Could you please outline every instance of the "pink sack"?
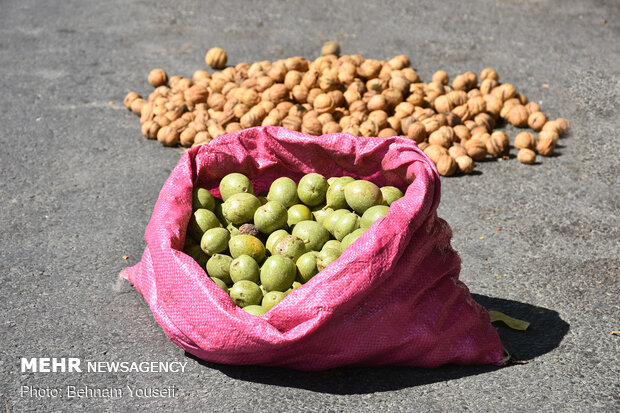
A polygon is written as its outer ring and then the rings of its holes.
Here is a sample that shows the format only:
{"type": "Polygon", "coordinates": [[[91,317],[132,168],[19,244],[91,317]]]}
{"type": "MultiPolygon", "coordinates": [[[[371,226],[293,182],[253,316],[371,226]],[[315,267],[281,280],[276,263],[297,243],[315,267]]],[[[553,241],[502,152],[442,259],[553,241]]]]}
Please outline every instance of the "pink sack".
{"type": "Polygon", "coordinates": [[[316,137],[276,127],[258,127],[219,137],[209,144],[193,148],[184,154],[161,191],[145,234],[147,245],[141,262],[122,273],[146,299],[157,321],[171,340],[187,351],[206,361],[236,365],[253,364],[280,366],[304,370],[318,370],[344,366],[398,365],[432,367],[448,363],[465,364],[499,364],[503,356],[502,344],[484,309],[472,299],[466,286],[458,280],[461,260],[450,245],[451,231],[447,223],[437,217],[436,210],[440,200],[440,181],[434,165],[412,141],[404,138],[357,138],[347,134],[335,134],[316,137]],[[230,172],[240,172],[251,178],[256,194],[267,190],[274,179],[285,175],[297,181],[305,174],[316,171],[326,177],[347,175],[372,181],[380,186],[393,185],[406,192],[404,197],[391,205],[388,215],[378,221],[335,261],[304,285],[294,290],[278,305],[261,317],[250,315],[234,304],[227,294],[208,278],[203,268],[182,251],[192,208],[192,190],[195,185],[207,188],[217,197],[219,180],[230,172]]]}

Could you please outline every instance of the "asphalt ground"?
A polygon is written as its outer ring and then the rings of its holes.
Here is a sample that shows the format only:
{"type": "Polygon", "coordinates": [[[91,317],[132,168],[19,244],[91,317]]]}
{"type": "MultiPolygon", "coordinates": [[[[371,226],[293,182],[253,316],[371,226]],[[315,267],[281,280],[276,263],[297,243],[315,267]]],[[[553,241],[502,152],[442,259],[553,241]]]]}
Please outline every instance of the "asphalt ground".
{"type": "Polygon", "coordinates": [[[619,286],[619,173],[620,5],[617,1],[538,0],[414,2],[272,2],[56,1],[0,1],[0,277],[0,407],[7,411],[416,411],[618,411],[620,399],[619,336],[610,333],[620,329],[619,286]],[[425,81],[439,68],[453,75],[490,66],[553,117],[568,117],[572,129],[560,142],[556,155],[528,166],[512,160],[481,162],[475,175],[442,179],[440,214],[454,229],[453,245],[463,259],[461,277],[481,304],[531,322],[527,333],[497,327],[505,345],[523,363],[501,368],[447,366],[431,370],[398,367],[342,369],[321,373],[306,373],[276,368],[223,366],[196,361],[168,340],[153,318],[145,301],[129,283],[118,280],[119,271],[139,261],[145,244],[143,234],[160,189],[182,152],[142,138],[137,117],[125,109],[121,100],[130,89],[146,95],[151,90],[145,79],[150,68],[162,67],[170,74],[190,75],[204,66],[205,51],[216,44],[227,50],[231,64],[299,55],[314,59],[325,40],[339,40],[343,51],[383,60],[404,52],[425,81]],[[21,357],[73,357],[94,361],[187,362],[184,373],[21,373],[21,357]],[[38,396],[40,389],[68,388],[125,388],[121,398],[38,396]],[[127,388],[175,388],[173,397],[141,397],[129,395],[127,388]]]}

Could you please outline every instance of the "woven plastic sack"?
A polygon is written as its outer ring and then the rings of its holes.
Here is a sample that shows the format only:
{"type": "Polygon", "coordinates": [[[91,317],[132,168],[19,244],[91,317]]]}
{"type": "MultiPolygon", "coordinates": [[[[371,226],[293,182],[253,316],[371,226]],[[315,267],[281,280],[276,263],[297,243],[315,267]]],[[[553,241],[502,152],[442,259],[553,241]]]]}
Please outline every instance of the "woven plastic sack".
{"type": "Polygon", "coordinates": [[[451,229],[436,213],[440,198],[440,181],[434,165],[412,141],[402,138],[357,138],[347,134],[334,134],[315,137],[275,127],[258,127],[219,137],[207,145],[195,147],[185,153],[161,190],[145,235],[147,245],[140,263],[124,271],[123,276],[133,283],[149,304],[155,318],[170,339],[185,350],[204,360],[227,364],[261,364],[307,370],[318,370],[347,365],[364,366],[395,365],[433,367],[448,363],[463,364],[498,364],[503,356],[502,345],[486,311],[472,299],[466,286],[458,280],[461,260],[450,245],[451,229]],[[297,181],[305,174],[316,171],[326,177],[347,175],[372,181],[380,186],[393,185],[406,192],[404,197],[392,204],[388,214],[373,225],[335,261],[261,317],[250,315],[234,304],[227,294],[208,278],[203,268],[182,251],[192,207],[192,190],[195,185],[207,188],[217,197],[219,180],[230,172],[240,172],[250,177],[256,194],[268,190],[271,181],[283,175],[297,181]]]}

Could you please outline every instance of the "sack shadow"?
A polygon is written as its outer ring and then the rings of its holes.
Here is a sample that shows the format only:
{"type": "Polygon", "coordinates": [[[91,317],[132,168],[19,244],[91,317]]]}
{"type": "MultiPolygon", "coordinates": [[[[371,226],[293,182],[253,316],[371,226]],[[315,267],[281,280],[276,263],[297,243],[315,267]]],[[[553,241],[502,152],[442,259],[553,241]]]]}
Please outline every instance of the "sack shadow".
{"type": "Polygon", "coordinates": [[[530,322],[529,328],[525,331],[518,331],[510,329],[500,322],[494,323],[504,346],[511,355],[513,360],[526,361],[532,360],[551,351],[559,346],[563,338],[569,331],[569,324],[560,318],[559,314],[555,311],[520,302],[475,294],[472,294],[473,299],[487,309],[500,311],[510,316],[530,322]]]}
{"type": "MultiPolygon", "coordinates": [[[[339,368],[318,372],[308,372],[276,367],[254,366],[235,366],[218,364],[204,361],[186,352],[186,356],[195,360],[203,366],[215,369],[234,379],[277,386],[298,388],[317,392],[344,395],[391,391],[481,374],[504,368],[515,367],[515,362],[503,367],[489,365],[477,366],[464,366],[448,365],[432,369],[393,366],[383,367],[361,367],[339,368]]],[[[473,298],[487,309],[500,311],[513,317],[529,321],[531,325],[526,332],[512,330],[496,322],[497,329],[503,344],[513,358],[523,363],[547,353],[558,347],[569,328],[569,324],[562,320],[556,311],[514,301],[480,295],[472,294],[473,298]]]]}

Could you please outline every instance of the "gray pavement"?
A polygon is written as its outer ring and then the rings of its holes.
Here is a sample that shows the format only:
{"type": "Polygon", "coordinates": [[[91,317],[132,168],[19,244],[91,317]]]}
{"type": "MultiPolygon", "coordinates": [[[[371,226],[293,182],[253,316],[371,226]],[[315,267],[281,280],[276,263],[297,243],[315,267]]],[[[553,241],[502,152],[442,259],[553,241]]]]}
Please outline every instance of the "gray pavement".
{"type": "Polygon", "coordinates": [[[438,411],[618,411],[620,399],[619,336],[609,334],[620,329],[619,284],[619,173],[620,5],[617,1],[533,0],[414,2],[239,2],[55,1],[0,1],[0,235],[0,408],[11,411],[438,411]],[[454,230],[453,244],[463,259],[461,277],[481,304],[532,322],[527,333],[498,329],[507,348],[526,363],[503,368],[448,366],[433,370],[405,368],[341,369],[320,374],[261,367],[233,367],[197,362],[168,340],[154,320],[143,298],[128,283],[117,280],[119,271],[139,261],[145,244],[143,234],[159,190],[182,152],[142,138],[137,118],[123,107],[122,100],[129,89],[148,94],[147,72],[156,67],[187,76],[204,65],[204,52],[215,44],[227,49],[231,64],[297,55],[314,58],[328,38],[340,41],[343,52],[384,59],[405,52],[425,81],[439,68],[453,75],[490,66],[553,117],[567,117],[573,126],[554,156],[529,167],[514,160],[482,163],[474,176],[443,179],[440,212],[454,230]],[[187,361],[184,373],[21,373],[20,357],[78,357],[86,361],[187,361]],[[126,391],[120,398],[39,397],[21,389],[55,389],[69,386],[99,388],[175,388],[174,398],[133,397],[126,391]]]}

